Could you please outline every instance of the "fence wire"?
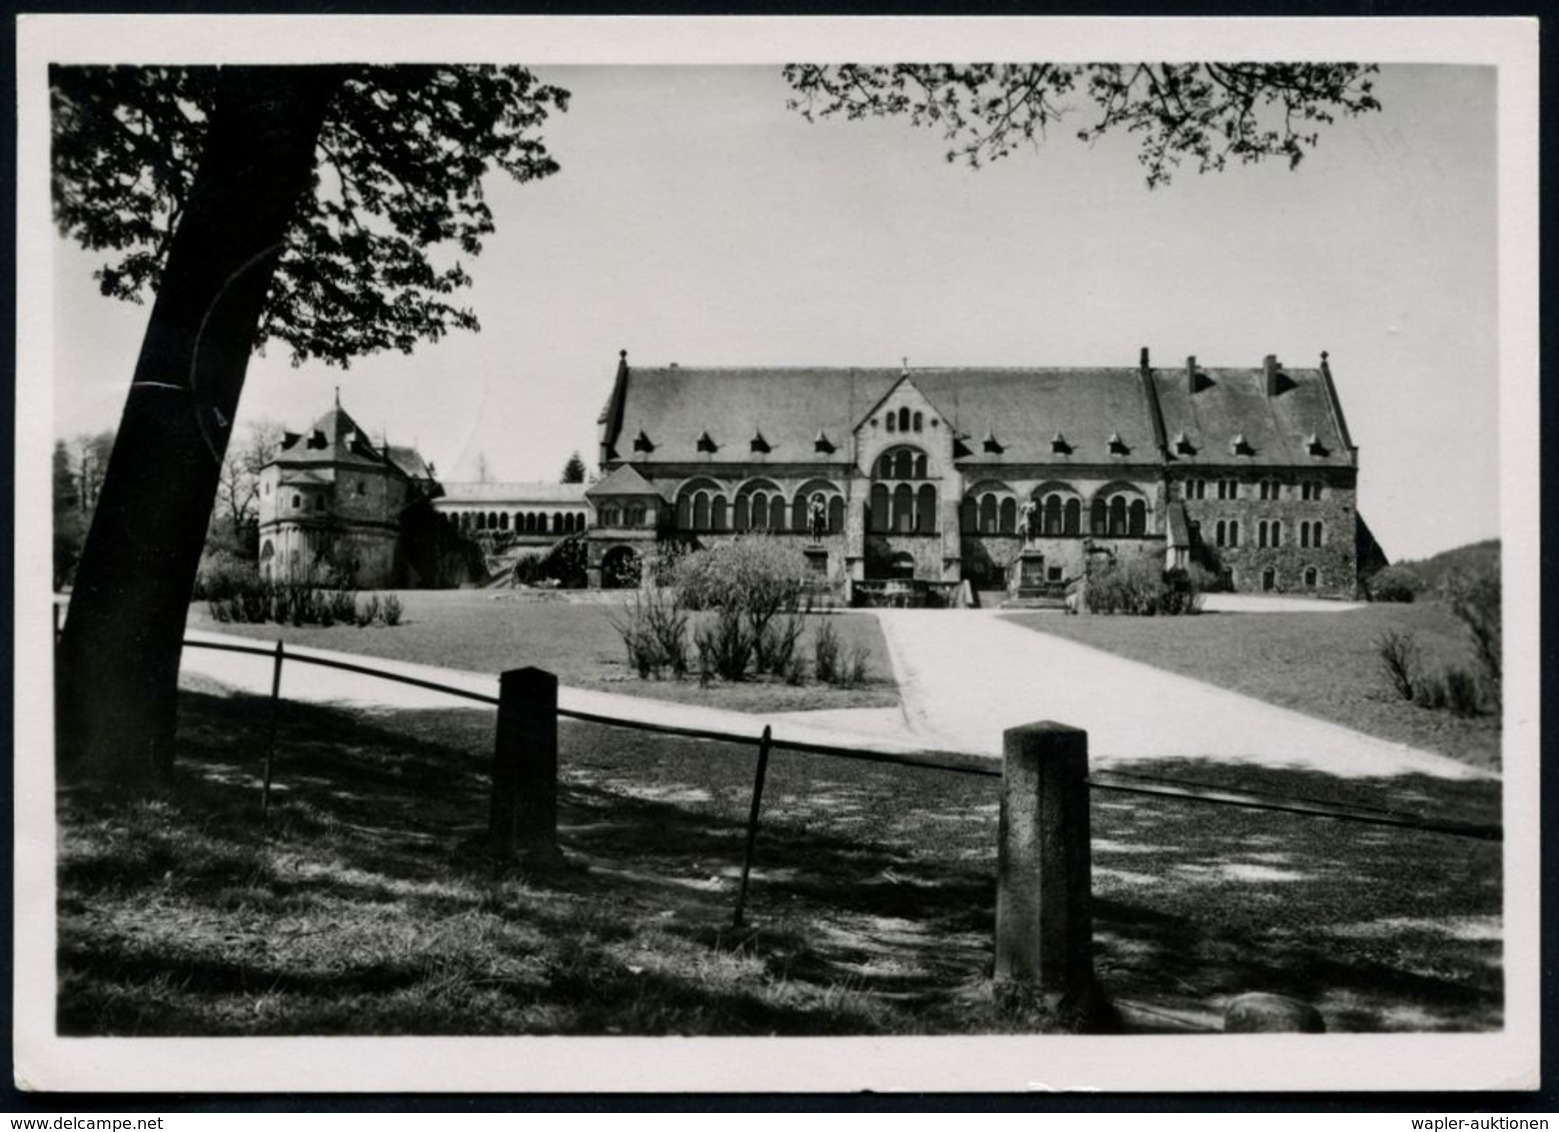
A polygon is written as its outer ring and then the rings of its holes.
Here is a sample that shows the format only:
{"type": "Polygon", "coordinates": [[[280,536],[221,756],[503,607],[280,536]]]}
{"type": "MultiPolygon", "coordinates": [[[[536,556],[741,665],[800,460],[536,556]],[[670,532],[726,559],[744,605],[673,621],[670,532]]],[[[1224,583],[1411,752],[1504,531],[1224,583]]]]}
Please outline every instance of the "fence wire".
{"type": "MultiPolygon", "coordinates": [[[[1112,771],[1092,771],[1087,784],[1096,790],[1293,814],[1352,823],[1420,831],[1494,842],[1503,842],[1502,824],[1430,819],[1418,815],[1379,808],[1229,788],[1202,783],[1112,771]]],[[[952,751],[887,752],[777,737],[770,739],[770,749],[1000,779],[1002,768],[988,756],[952,751]]],[[[757,746],[760,737],[712,729],[653,722],[559,707],[557,715],[579,721],[683,738],[757,746]]],[[[368,666],[313,655],[285,652],[281,653],[285,660],[356,673],[497,706],[499,697],[368,666]]],[[[274,658],[277,649],[186,639],[185,646],[274,658]]]]}

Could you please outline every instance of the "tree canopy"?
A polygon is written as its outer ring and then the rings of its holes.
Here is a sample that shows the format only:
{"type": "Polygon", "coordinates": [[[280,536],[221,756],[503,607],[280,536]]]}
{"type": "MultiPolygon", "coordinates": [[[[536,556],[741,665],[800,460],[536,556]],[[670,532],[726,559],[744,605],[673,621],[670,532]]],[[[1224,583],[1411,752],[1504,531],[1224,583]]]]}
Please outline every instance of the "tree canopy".
{"type": "MultiPolygon", "coordinates": [[[[567,110],[569,93],[538,81],[523,66],[393,66],[343,67],[317,140],[313,185],[291,224],[256,333],[256,347],[276,339],[289,347],[295,365],[314,358],[346,367],[354,356],[390,349],[409,353],[420,339],[435,340],[451,329],[478,330],[476,315],[453,298],[471,282],[461,258],[476,256],[494,225],[481,180],[491,166],[524,183],[559,170],[537,133],[551,112],[567,110]]],[[[159,288],[173,238],[185,213],[220,90],[220,67],[83,67],[52,67],[52,203],[59,230],[108,258],[95,274],[104,295],[138,302],[159,288]]]]}
{"type": "Polygon", "coordinates": [[[1199,172],[1221,171],[1231,160],[1246,164],[1277,156],[1295,167],[1318,141],[1320,127],[1337,118],[1379,109],[1370,78],[1375,67],[1347,64],[1201,63],[1182,64],[1029,64],[790,65],[783,72],[795,95],[788,104],[810,120],[842,115],[847,119],[907,115],[913,125],[940,130],[947,144],[946,159],[976,167],[1008,156],[1021,147],[1034,147],[1072,115],[1077,139],[1089,144],[1113,130],[1136,134],[1149,188],[1169,182],[1183,161],[1191,159],[1199,172]]]}

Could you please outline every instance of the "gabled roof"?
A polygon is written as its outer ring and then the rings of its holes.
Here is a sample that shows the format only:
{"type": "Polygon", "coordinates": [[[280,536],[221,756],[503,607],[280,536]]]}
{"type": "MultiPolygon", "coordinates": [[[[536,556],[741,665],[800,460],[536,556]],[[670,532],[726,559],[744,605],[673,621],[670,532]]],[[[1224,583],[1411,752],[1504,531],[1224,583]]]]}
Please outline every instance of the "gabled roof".
{"type": "Polygon", "coordinates": [[[665,498],[660,491],[647,480],[630,464],[623,464],[609,473],[601,480],[585,490],[585,496],[592,500],[605,497],[628,497],[651,496],[661,499],[665,498]]]}
{"type": "MultiPolygon", "coordinates": [[[[653,453],[635,453],[635,464],[716,463],[698,449],[698,438],[705,433],[722,441],[762,434],[769,447],[765,463],[837,465],[843,454],[817,451],[819,431],[836,440],[847,436],[905,375],[902,369],[787,368],[713,369],[679,367],[631,370],[624,385],[618,434],[604,438],[624,453],[623,438],[642,432],[655,440],[653,453]]],[[[1059,430],[1073,447],[1071,463],[1136,463],[1157,461],[1154,422],[1138,369],[1062,369],[924,368],[909,370],[908,380],[940,413],[939,428],[951,424],[960,435],[977,438],[993,428],[1004,451],[985,454],[976,442],[970,459],[982,464],[1052,463],[1057,459],[1050,440],[1059,430]],[[1126,456],[1111,453],[1108,441],[1114,433],[1130,451],[1126,456]]],[[[735,444],[719,453],[737,464],[755,460],[747,444],[735,444]]]]}
{"type": "Polygon", "coordinates": [[[1356,457],[1339,426],[1325,377],[1319,369],[1280,368],[1276,392],[1269,394],[1264,368],[1198,368],[1197,392],[1190,392],[1188,374],[1183,368],[1154,371],[1155,388],[1170,437],[1184,436],[1195,453],[1170,448],[1170,457],[1177,466],[1353,466],[1356,457]],[[1320,444],[1314,453],[1309,442],[1313,436],[1320,444]],[[1242,440],[1241,453],[1235,451],[1236,442],[1242,440]]]}
{"type": "Polygon", "coordinates": [[[585,504],[586,485],[540,481],[536,482],[467,482],[445,483],[440,503],[490,503],[519,505],[530,504],[585,504]]]}

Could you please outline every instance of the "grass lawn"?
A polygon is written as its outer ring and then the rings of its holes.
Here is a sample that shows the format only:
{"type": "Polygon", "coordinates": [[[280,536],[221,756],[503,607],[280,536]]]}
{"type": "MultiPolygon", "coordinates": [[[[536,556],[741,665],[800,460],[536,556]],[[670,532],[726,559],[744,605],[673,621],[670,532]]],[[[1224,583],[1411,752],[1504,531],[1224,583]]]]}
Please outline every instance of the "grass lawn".
{"type": "MultiPolygon", "coordinates": [[[[123,809],[84,789],[59,794],[59,1030],[66,1035],[358,1034],[888,1034],[1035,1031],[1046,1019],[999,1011],[990,997],[997,811],[996,780],[777,752],[772,760],[745,929],[730,927],[754,758],[751,747],[683,741],[584,724],[563,725],[560,838],[574,869],[549,882],[494,874],[482,851],[493,714],[477,709],[376,715],[294,704],[284,713],[272,815],[262,818],[257,799],[265,700],[185,692],[177,784],[168,798],[123,809]]],[[[1500,847],[1461,839],[1097,791],[1093,815],[1097,971],[1110,996],[1214,1019],[1227,996],[1253,989],[1290,994],[1317,1004],[1334,1030],[1498,1028],[1502,1017],[1500,847]]],[[[1148,772],[1485,820],[1498,812],[1498,784],[1399,779],[1374,782],[1189,763],[1148,772]]]]}
{"type": "Polygon", "coordinates": [[[1442,753],[1482,768],[1499,769],[1501,725],[1497,716],[1458,719],[1446,711],[1426,710],[1403,700],[1388,687],[1374,644],[1384,630],[1411,631],[1422,647],[1429,668],[1452,662],[1477,671],[1466,631],[1438,602],[1380,604],[1341,613],[1240,613],[1171,618],[1022,614],[1009,617],[1017,623],[1391,740],[1442,753]]]}
{"type": "MultiPolygon", "coordinates": [[[[750,712],[771,712],[897,706],[898,695],[890,659],[876,618],[866,613],[828,614],[846,654],[858,644],[868,650],[869,679],[851,690],[812,682],[794,687],[772,679],[731,684],[717,681],[704,688],[697,679],[642,681],[628,664],[626,650],[611,620],[622,615],[621,605],[573,602],[556,595],[521,597],[507,590],[399,591],[406,612],[399,626],[300,626],[219,624],[211,619],[204,601],[190,605],[188,628],[227,632],[248,637],[481,672],[496,672],[531,664],[555,672],[562,684],[750,712]]],[[[801,646],[810,662],[812,633],[808,629],[801,646]]]]}

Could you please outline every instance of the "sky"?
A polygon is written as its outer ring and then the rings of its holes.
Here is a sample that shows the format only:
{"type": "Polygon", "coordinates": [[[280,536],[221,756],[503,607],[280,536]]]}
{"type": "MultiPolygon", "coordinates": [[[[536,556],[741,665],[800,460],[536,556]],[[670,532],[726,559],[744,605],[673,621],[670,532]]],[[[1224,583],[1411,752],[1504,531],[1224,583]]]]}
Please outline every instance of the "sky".
{"type": "MultiPolygon", "coordinates": [[[[1066,124],[1040,145],[978,170],[945,162],[942,139],[903,120],[809,123],[788,107],[778,66],[537,66],[537,75],[572,91],[571,108],[542,131],[561,172],[523,187],[495,177],[486,186],[498,230],[468,267],[480,334],[455,333],[412,354],[364,357],[345,372],[316,363],[293,369],[282,345],[252,362],[237,425],[273,419],[299,429],[328,408],[338,385],[343,406],[376,436],[417,445],[446,481],[475,478],[479,455],[497,480],[555,480],[572,450],[595,466],[597,416],[609,392],[619,348],[640,366],[682,365],[973,366],[1132,366],[1145,345],[1155,365],[1258,366],[1269,352],[1291,366],[1314,366],[1326,349],[1360,459],[1359,508],[1392,559],[1417,557],[1499,533],[1496,73],[1492,67],[1391,65],[1376,77],[1381,112],[1337,121],[1295,171],[1273,162],[1204,175],[1184,167],[1169,185],[1149,191],[1129,136],[1082,145],[1066,124]]],[[[99,260],[59,237],[54,242],[55,435],[66,437],[115,425],[149,309],[102,299],[90,275],[99,260]]]]}

